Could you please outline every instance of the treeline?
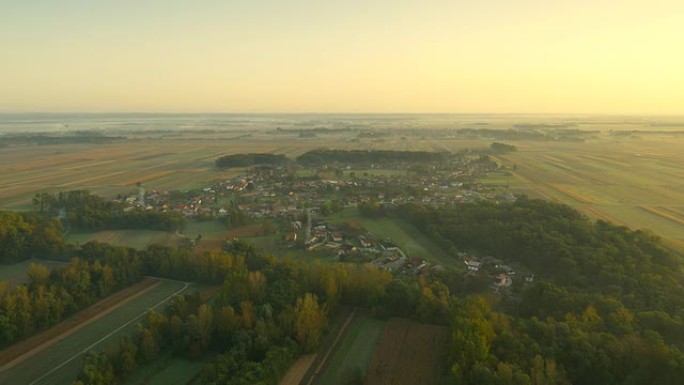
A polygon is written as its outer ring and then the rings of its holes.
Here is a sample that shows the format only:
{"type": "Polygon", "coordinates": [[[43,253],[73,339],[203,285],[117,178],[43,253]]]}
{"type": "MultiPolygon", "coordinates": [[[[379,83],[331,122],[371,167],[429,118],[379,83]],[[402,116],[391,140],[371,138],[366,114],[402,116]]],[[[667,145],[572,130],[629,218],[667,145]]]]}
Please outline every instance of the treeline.
{"type": "Polygon", "coordinates": [[[490,145],[490,148],[496,153],[502,153],[513,152],[517,151],[517,148],[513,145],[497,142],[495,142],[490,145]]]}
{"type": "Polygon", "coordinates": [[[588,135],[596,134],[598,131],[593,131],[569,128],[564,125],[524,125],[511,129],[481,128],[465,128],[445,130],[450,136],[472,138],[472,137],[481,138],[493,138],[497,140],[540,140],[544,141],[551,140],[579,140],[588,135]]]}
{"type": "Polygon", "coordinates": [[[185,218],[181,213],[173,211],[162,212],[137,208],[127,210],[124,203],[116,201],[111,201],[93,194],[86,190],[73,190],[54,194],[46,193],[36,194],[32,201],[36,213],[45,218],[61,217],[66,227],[79,230],[130,229],[145,229],[167,231],[171,231],[181,228],[185,223],[185,218]]]}
{"type": "Polygon", "coordinates": [[[284,129],[279,127],[275,130],[269,132],[271,133],[280,134],[305,134],[309,133],[318,134],[333,134],[346,133],[358,130],[360,127],[349,126],[351,127],[338,127],[332,128],[324,127],[302,128],[288,128],[284,129]]]}
{"type": "Polygon", "coordinates": [[[523,198],[512,204],[464,204],[438,208],[410,205],[400,208],[398,213],[443,247],[451,251],[464,250],[480,255],[492,255],[514,265],[523,266],[536,274],[535,282],[523,287],[522,277],[515,277],[514,294],[499,307],[500,312],[493,312],[482,303],[467,301],[456,307],[453,348],[454,374],[464,383],[493,384],[583,384],[598,383],[602,384],[679,383],[684,373],[684,291],[681,261],[662,246],[657,238],[648,232],[631,230],[601,221],[593,222],[568,206],[523,198]]]}
{"type": "Polygon", "coordinates": [[[364,150],[336,150],[318,149],[309,151],[297,157],[297,162],[303,165],[310,166],[319,166],[328,165],[334,163],[361,164],[359,163],[367,164],[371,163],[380,164],[405,163],[436,163],[448,161],[453,157],[447,152],[407,151],[377,150],[366,151],[364,150]]]}
{"type": "Polygon", "coordinates": [[[119,248],[116,253],[99,260],[88,260],[88,250],[81,250],[82,258],[74,257],[66,266],[50,270],[43,265],[31,263],[28,271],[29,283],[11,288],[4,282],[0,282],[0,346],[6,346],[16,341],[23,339],[60,322],[66,317],[119,290],[141,279],[143,271],[139,263],[135,263],[134,250],[119,248]]]}
{"type": "Polygon", "coordinates": [[[285,155],[280,154],[262,153],[249,153],[247,154],[240,154],[226,155],[216,159],[215,163],[217,168],[247,167],[257,165],[284,165],[290,162],[285,155]]]}
{"type": "Polygon", "coordinates": [[[54,258],[60,256],[64,250],[65,244],[62,235],[62,226],[58,220],[44,218],[28,213],[0,212],[0,263],[5,264],[12,263],[36,257],[47,258],[54,258]]]}
{"type": "Polygon", "coordinates": [[[534,130],[538,129],[542,130],[559,129],[566,129],[570,127],[576,127],[577,124],[572,123],[570,124],[516,124],[512,126],[516,129],[523,130],[534,130]]]}
{"type": "Polygon", "coordinates": [[[125,141],[129,138],[121,136],[88,135],[79,134],[73,135],[66,135],[62,136],[46,134],[24,134],[20,135],[6,135],[2,138],[5,145],[13,145],[36,144],[41,145],[64,144],[105,144],[115,142],[125,141]]]}
{"type": "MultiPolygon", "coordinates": [[[[339,264],[335,265],[307,264],[259,255],[249,245],[239,242],[229,244],[232,254],[222,251],[208,252],[201,256],[192,256],[187,250],[153,246],[138,253],[144,271],[155,272],[162,276],[208,283],[221,283],[220,288],[211,304],[202,304],[195,296],[174,298],[164,313],[151,312],[133,336],[123,338],[118,349],[87,355],[79,379],[79,384],[114,384],[123,379],[137,367],[150,362],[160,355],[169,353],[196,360],[209,351],[219,353],[218,357],[203,368],[197,380],[201,383],[239,384],[275,384],[298,354],[315,350],[327,327],[329,316],[342,304],[369,308],[377,315],[413,316],[425,321],[447,323],[453,301],[445,285],[425,279],[405,280],[393,278],[391,274],[372,265],[339,264]]],[[[86,246],[89,255],[97,259],[113,253],[117,247],[94,243],[86,246]]]]}

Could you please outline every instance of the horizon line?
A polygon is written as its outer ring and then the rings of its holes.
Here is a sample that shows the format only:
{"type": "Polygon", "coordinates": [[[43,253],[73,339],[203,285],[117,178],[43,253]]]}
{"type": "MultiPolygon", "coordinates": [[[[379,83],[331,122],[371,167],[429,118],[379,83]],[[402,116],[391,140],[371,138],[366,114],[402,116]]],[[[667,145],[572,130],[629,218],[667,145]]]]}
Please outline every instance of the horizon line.
{"type": "Polygon", "coordinates": [[[610,116],[639,117],[684,117],[684,113],[614,113],[606,112],[602,113],[594,112],[252,112],[248,111],[240,112],[193,112],[183,111],[179,112],[159,111],[49,111],[14,112],[8,111],[0,111],[0,116],[5,115],[15,115],[19,116],[26,115],[138,115],[253,115],[257,116],[278,115],[289,115],[293,116],[302,115],[408,115],[431,115],[436,116],[443,115],[484,116],[482,115],[517,116],[599,116],[606,117],[610,116]]]}

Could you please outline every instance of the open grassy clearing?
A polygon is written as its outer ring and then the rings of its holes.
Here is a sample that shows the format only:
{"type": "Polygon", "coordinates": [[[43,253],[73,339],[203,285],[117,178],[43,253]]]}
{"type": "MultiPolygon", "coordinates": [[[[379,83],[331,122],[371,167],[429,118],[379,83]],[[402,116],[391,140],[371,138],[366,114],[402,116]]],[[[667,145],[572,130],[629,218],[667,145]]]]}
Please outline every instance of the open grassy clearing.
{"type": "Polygon", "coordinates": [[[194,238],[200,235],[204,238],[211,239],[224,239],[228,234],[230,230],[225,225],[214,220],[204,221],[198,221],[190,220],[181,232],[184,235],[191,238],[194,238]]]}
{"type": "Polygon", "coordinates": [[[183,239],[172,232],[168,232],[151,230],[137,230],[109,230],[85,233],[72,232],[67,235],[66,239],[68,243],[79,245],[92,241],[107,243],[116,246],[121,246],[142,249],[146,248],[152,244],[156,244],[172,246],[179,245],[183,239]]]}
{"type": "Polygon", "coordinates": [[[367,231],[374,235],[377,239],[390,241],[402,249],[409,257],[420,256],[433,263],[453,264],[453,260],[448,253],[436,245],[422,233],[410,224],[400,219],[394,218],[368,218],[358,215],[356,209],[346,209],[328,218],[331,222],[336,223],[351,222],[356,221],[360,222],[367,231]]]}
{"type": "Polygon", "coordinates": [[[156,359],[153,363],[142,368],[138,368],[131,377],[122,382],[122,385],[186,385],[200,372],[202,368],[213,356],[208,355],[199,360],[193,361],[178,357],[174,357],[168,354],[156,359]]]}
{"type": "Polygon", "coordinates": [[[449,327],[422,324],[404,319],[391,319],[384,328],[381,340],[377,345],[363,383],[367,385],[412,385],[416,384],[429,385],[439,384],[444,370],[441,366],[445,357],[449,335],[449,327]]]}
{"type": "Polygon", "coordinates": [[[82,356],[89,350],[93,349],[102,350],[112,344],[117,344],[121,336],[134,330],[137,322],[150,308],[160,309],[172,295],[189,290],[190,286],[182,282],[170,281],[164,281],[141,296],[135,298],[72,334],[67,336],[31,357],[0,373],[0,384],[25,384],[34,385],[57,384],[70,384],[75,378],[80,369],[82,356]]]}
{"type": "Polygon", "coordinates": [[[42,260],[27,260],[15,264],[7,265],[0,264],[0,283],[5,282],[12,286],[29,282],[27,274],[30,263],[37,263],[45,266],[51,269],[65,265],[63,264],[65,263],[42,260]]]}
{"type": "Polygon", "coordinates": [[[360,316],[354,320],[342,342],[340,344],[326,368],[324,373],[314,381],[314,384],[327,385],[341,385],[351,383],[355,379],[362,379],[370,363],[374,351],[383,331],[385,325],[385,321],[364,316],[360,316]]]}

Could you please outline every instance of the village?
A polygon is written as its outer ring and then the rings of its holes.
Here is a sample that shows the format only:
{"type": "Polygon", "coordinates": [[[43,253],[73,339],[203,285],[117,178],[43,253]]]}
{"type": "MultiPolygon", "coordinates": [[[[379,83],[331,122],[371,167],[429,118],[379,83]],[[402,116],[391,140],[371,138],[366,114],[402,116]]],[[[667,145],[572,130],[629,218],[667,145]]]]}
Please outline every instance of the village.
{"type": "MultiPolygon", "coordinates": [[[[454,164],[444,165],[426,164],[417,169],[415,165],[401,164],[336,165],[328,167],[316,168],[270,166],[257,166],[229,179],[219,181],[209,186],[187,191],[167,191],[147,190],[139,183],[137,193],[117,199],[127,207],[123,210],[143,209],[163,212],[174,211],[193,221],[217,220],[230,227],[258,223],[261,235],[273,235],[276,239],[274,243],[278,249],[310,253],[339,262],[371,263],[394,274],[420,275],[443,271],[444,265],[427,261],[423,255],[409,255],[390,239],[378,238],[361,226],[327,221],[329,216],[343,211],[371,215],[391,206],[413,203],[436,206],[472,202],[514,202],[517,198],[506,189],[481,183],[477,180],[493,175],[504,175],[509,172],[487,157],[481,156],[454,164]]],[[[469,276],[488,276],[492,282],[491,289],[498,293],[507,293],[511,286],[516,272],[502,261],[492,257],[477,258],[460,252],[457,257],[465,262],[465,274],[469,276]]],[[[525,275],[526,281],[534,278],[525,275]]]]}

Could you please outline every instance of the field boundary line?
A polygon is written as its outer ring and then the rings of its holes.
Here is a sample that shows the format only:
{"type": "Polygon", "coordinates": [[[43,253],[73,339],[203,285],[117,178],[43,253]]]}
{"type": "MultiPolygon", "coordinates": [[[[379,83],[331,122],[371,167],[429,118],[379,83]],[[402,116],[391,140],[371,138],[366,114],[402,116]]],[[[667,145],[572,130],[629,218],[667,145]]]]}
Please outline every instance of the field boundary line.
{"type": "Polygon", "coordinates": [[[45,373],[40,377],[30,383],[29,385],[35,385],[46,377],[65,366],[77,358],[86,353],[93,348],[116,333],[133,323],[146,314],[151,310],[156,308],[178,294],[186,290],[191,285],[185,282],[183,287],[177,291],[163,299],[148,309],[142,312],[125,323],[116,328],[106,335],[72,356],[57,366],[45,373]]]}
{"type": "Polygon", "coordinates": [[[18,354],[12,358],[2,357],[0,360],[1,365],[0,372],[4,371],[13,367],[27,359],[44,350],[60,340],[74,333],[114,310],[145,293],[160,284],[161,281],[147,279],[122,290],[86,308],[46,330],[23,341],[20,341],[15,347],[11,346],[0,352],[0,356],[4,355],[11,350],[19,350],[18,354]],[[114,300],[117,301],[92,315],[88,314],[105,305],[114,300]],[[79,321],[79,316],[86,316],[87,318],[79,321]]]}

